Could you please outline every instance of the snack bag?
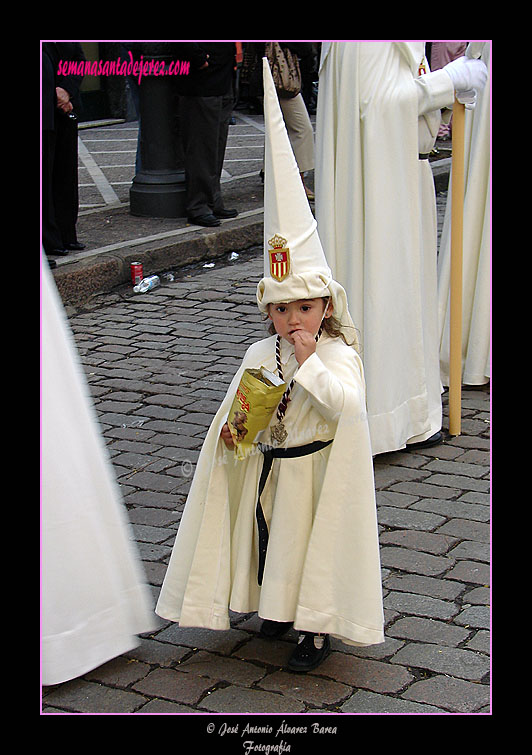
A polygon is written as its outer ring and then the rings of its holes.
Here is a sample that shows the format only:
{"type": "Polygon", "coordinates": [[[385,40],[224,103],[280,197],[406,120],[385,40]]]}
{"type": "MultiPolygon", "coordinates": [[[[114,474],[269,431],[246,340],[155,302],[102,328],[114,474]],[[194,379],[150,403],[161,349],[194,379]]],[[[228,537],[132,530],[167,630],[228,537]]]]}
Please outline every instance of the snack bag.
{"type": "Polygon", "coordinates": [[[236,447],[235,452],[237,458],[244,459],[256,442],[257,435],[268,426],[272,415],[279,404],[287,385],[277,376],[262,366],[260,369],[246,369],[243,374],[230,410],[227,421],[236,447]]]}

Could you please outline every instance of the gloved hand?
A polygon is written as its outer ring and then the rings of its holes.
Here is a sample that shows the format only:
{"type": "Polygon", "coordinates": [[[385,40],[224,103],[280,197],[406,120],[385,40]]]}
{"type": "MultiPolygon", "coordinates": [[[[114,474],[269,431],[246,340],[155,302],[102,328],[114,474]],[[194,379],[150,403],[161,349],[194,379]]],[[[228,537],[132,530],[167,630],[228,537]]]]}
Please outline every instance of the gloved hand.
{"type": "Polygon", "coordinates": [[[464,56],[455,60],[444,66],[442,70],[446,71],[452,80],[458,101],[463,103],[469,109],[474,108],[476,101],[476,94],[484,88],[486,83],[488,73],[486,65],[483,61],[464,56]]]}
{"type": "Polygon", "coordinates": [[[477,92],[474,88],[469,90],[464,90],[456,93],[456,98],[460,103],[464,105],[466,110],[472,110],[475,108],[477,99],[477,92]]]}

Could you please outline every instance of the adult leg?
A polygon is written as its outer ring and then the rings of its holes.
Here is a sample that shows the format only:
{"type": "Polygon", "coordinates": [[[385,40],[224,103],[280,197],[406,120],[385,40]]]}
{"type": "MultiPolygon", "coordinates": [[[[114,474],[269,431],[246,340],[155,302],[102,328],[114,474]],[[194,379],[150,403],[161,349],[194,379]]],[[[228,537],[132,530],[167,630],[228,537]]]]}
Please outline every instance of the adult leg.
{"type": "Polygon", "coordinates": [[[214,207],[214,189],[218,167],[218,130],[220,103],[220,97],[206,97],[184,96],[180,98],[181,104],[181,119],[187,194],[186,203],[187,217],[191,220],[211,215],[214,207]]]}
{"type": "Polygon", "coordinates": [[[215,182],[213,189],[213,210],[215,215],[219,217],[236,217],[237,213],[235,210],[225,210],[221,190],[221,177],[225,155],[228,135],[228,131],[234,105],[234,97],[232,89],[220,99],[220,103],[218,130],[217,159],[217,172],[215,182]]]}
{"type": "Polygon", "coordinates": [[[53,198],[57,224],[61,234],[63,248],[77,244],[76,226],[79,206],[78,181],[78,138],[77,121],[66,117],[57,116],[57,138],[53,172],[53,198]]]}
{"type": "Polygon", "coordinates": [[[300,173],[304,173],[310,170],[314,169],[315,161],[314,135],[311,121],[303,99],[301,93],[295,97],[286,99],[281,97],[279,100],[289,138],[299,169],[300,173]]]}
{"type": "Polygon", "coordinates": [[[58,252],[63,250],[61,235],[55,219],[55,215],[53,197],[53,169],[55,149],[55,132],[52,130],[43,130],[42,135],[42,244],[46,253],[58,252]]]}

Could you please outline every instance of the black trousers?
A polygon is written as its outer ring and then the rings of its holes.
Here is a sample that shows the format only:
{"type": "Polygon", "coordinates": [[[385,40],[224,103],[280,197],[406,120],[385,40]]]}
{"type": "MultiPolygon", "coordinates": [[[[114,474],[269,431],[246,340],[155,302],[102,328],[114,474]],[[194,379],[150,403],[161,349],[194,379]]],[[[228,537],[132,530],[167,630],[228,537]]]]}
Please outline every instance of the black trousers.
{"type": "Polygon", "coordinates": [[[224,209],[221,192],[220,181],[225,154],[229,125],[234,103],[234,96],[232,90],[225,95],[204,97],[194,96],[180,96],[180,114],[187,196],[186,201],[187,217],[196,217],[224,209]]]}
{"type": "Polygon", "coordinates": [[[77,121],[57,113],[55,130],[46,130],[42,132],[42,241],[45,252],[50,252],[54,249],[64,249],[65,245],[77,242],[76,226],[79,205],[78,182],[78,136],[77,121]]]}

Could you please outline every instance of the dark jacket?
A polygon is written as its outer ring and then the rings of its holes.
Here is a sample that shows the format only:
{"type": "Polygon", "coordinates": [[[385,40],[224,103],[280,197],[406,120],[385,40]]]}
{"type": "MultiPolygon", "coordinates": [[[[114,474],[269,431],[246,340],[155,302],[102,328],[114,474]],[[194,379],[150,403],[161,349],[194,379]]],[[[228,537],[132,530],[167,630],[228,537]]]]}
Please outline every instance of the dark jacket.
{"type": "Polygon", "coordinates": [[[231,91],[235,74],[235,54],[236,50],[234,42],[200,42],[188,43],[176,43],[176,52],[179,56],[179,61],[190,61],[190,71],[188,75],[182,75],[178,77],[177,85],[179,94],[190,96],[201,96],[205,97],[225,95],[231,91]],[[209,63],[206,68],[202,68],[205,62],[209,63]]]}

